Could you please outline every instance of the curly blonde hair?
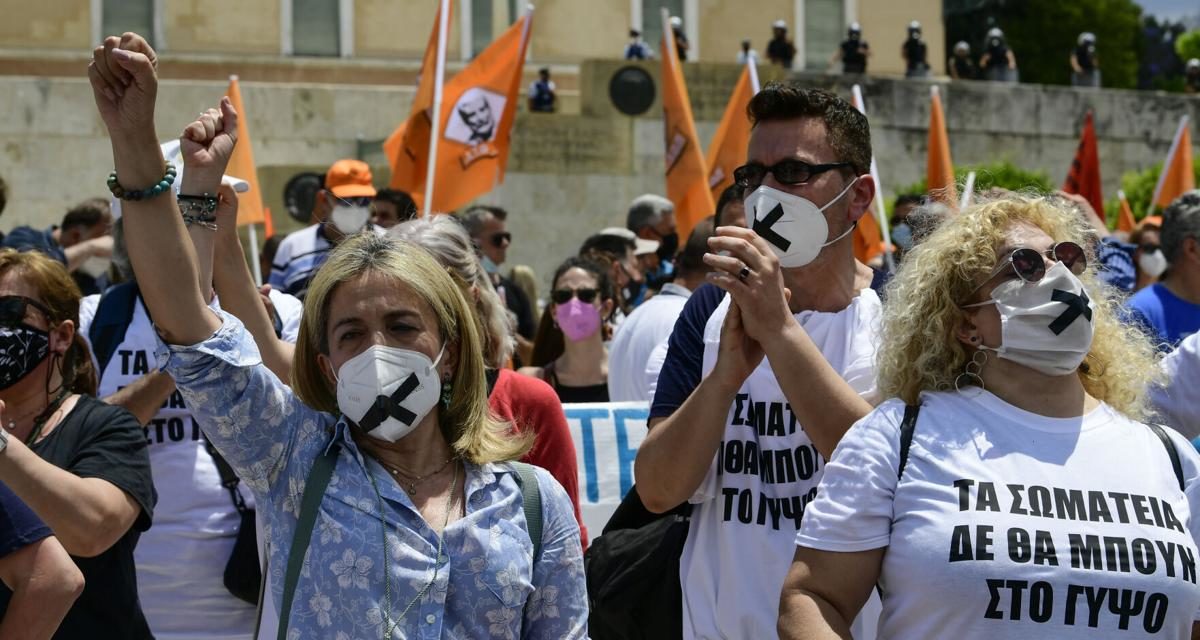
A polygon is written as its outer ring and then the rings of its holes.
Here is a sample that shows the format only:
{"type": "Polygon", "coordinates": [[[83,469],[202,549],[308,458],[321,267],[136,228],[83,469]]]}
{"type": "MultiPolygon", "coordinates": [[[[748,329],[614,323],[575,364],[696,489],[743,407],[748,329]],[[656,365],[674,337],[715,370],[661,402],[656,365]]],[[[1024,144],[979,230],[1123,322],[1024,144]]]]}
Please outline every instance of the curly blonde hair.
{"type": "Polygon", "coordinates": [[[1056,241],[1073,241],[1088,249],[1088,268],[1080,278],[1093,300],[1095,331],[1091,349],[1077,373],[1087,393],[1133,419],[1145,418],[1147,386],[1161,380],[1156,351],[1148,337],[1133,326],[1122,324],[1115,313],[1122,301],[1117,291],[1097,280],[1091,248],[1095,238],[1082,213],[1052,197],[1012,194],[974,205],[947,220],[908,253],[887,291],[888,307],[882,326],[882,344],[877,360],[880,390],[888,397],[898,397],[911,404],[916,404],[922,391],[954,391],[956,381],[972,354],[955,336],[967,314],[960,306],[993,270],[1006,232],[1015,224],[1026,223],[1039,228],[1056,241]]]}

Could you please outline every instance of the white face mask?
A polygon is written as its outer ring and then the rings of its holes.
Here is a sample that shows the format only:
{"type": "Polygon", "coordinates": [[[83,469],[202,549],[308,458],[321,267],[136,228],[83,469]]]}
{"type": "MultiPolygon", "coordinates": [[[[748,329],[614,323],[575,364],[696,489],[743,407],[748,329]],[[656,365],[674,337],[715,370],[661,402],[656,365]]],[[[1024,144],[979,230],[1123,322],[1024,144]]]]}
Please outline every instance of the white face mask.
{"type": "Polygon", "coordinates": [[[753,230],[770,243],[784,268],[802,267],[812,262],[824,247],[830,246],[849,235],[857,223],[833,240],[825,242],[829,232],[828,224],[822,212],[842,198],[858,180],[857,176],[841,192],[822,207],[804,198],[766,186],[760,186],[745,199],[745,208],[753,230]]]}
{"type": "Polygon", "coordinates": [[[1152,252],[1143,252],[1138,260],[1138,266],[1141,271],[1152,278],[1156,279],[1164,273],[1169,265],[1161,249],[1157,249],[1152,252]]]}
{"type": "Polygon", "coordinates": [[[334,206],[329,219],[335,228],[344,235],[350,235],[361,231],[366,225],[370,217],[370,211],[368,207],[348,206],[339,204],[334,206]]]}
{"type": "Polygon", "coordinates": [[[388,442],[394,442],[411,433],[439,402],[441,391],[441,381],[436,368],[444,352],[444,346],[433,362],[424,354],[414,351],[377,345],[371,347],[344,363],[337,374],[337,403],[344,415],[373,437],[388,442]]]}
{"type": "Polygon", "coordinates": [[[111,258],[99,257],[94,256],[87,259],[79,266],[78,270],[93,278],[98,278],[107,272],[111,263],[111,258]]]}
{"type": "Polygon", "coordinates": [[[1035,283],[1026,283],[1018,278],[1001,283],[994,288],[990,300],[967,307],[995,304],[1000,314],[1002,325],[1002,343],[999,348],[979,347],[996,352],[999,357],[1025,366],[1050,376],[1068,375],[1076,371],[1090,350],[1094,333],[1092,318],[1094,307],[1081,282],[1065,265],[1055,262],[1045,273],[1042,279],[1035,283]]]}

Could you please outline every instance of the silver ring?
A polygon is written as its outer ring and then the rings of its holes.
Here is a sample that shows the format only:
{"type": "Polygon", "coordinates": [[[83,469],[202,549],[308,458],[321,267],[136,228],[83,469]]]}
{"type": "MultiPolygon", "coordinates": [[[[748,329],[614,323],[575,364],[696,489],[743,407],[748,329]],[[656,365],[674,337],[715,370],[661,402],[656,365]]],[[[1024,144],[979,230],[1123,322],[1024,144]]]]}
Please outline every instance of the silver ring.
{"type": "Polygon", "coordinates": [[[743,265],[742,269],[738,272],[738,278],[743,282],[747,281],[746,280],[752,272],[748,266],[743,265]]]}

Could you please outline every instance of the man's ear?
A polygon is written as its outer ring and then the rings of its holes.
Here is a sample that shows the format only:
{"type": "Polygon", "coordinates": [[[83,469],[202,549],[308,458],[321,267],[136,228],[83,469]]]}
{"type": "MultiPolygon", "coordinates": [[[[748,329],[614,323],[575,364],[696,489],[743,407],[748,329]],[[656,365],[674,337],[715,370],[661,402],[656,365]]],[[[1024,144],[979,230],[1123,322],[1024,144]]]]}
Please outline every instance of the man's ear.
{"type": "Polygon", "coordinates": [[[876,186],[873,178],[869,173],[859,176],[847,196],[850,201],[847,211],[847,221],[853,222],[858,220],[869,211],[876,195],[876,186]]]}

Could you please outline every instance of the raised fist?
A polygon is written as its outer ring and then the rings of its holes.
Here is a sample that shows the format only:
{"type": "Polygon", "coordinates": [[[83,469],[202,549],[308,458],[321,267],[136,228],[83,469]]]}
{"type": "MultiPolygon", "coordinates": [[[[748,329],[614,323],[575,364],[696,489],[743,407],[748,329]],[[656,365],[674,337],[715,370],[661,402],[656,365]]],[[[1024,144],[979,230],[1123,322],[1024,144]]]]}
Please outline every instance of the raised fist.
{"type": "Polygon", "coordinates": [[[210,108],[185,128],[180,138],[181,152],[185,166],[183,188],[185,193],[192,193],[188,185],[193,185],[205,192],[214,192],[221,179],[236,144],[238,114],[226,96],[221,101],[219,108],[210,108]]]}
{"type": "Polygon", "coordinates": [[[88,73],[98,110],[111,136],[143,133],[154,134],[154,112],[157,90],[156,55],[145,39],[134,33],[126,33],[119,37],[111,36],[93,50],[93,59],[88,68],[88,73]]]}

